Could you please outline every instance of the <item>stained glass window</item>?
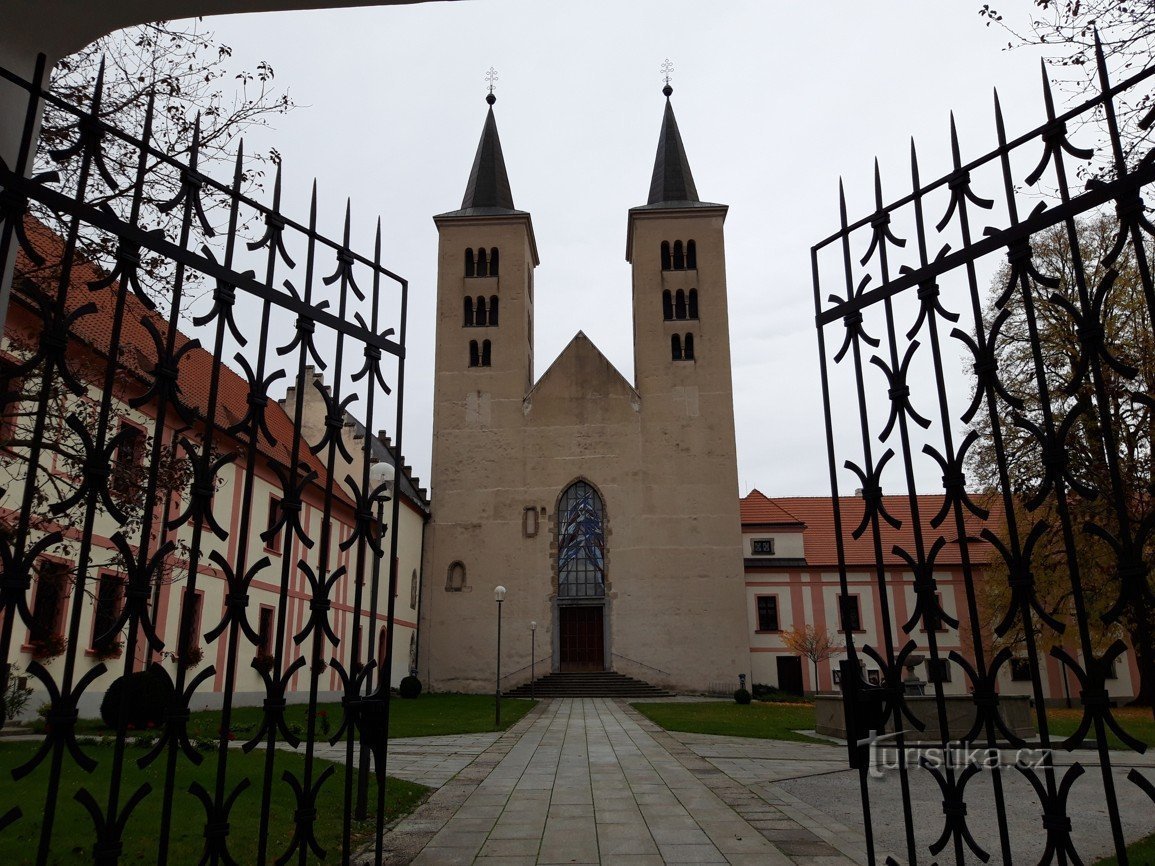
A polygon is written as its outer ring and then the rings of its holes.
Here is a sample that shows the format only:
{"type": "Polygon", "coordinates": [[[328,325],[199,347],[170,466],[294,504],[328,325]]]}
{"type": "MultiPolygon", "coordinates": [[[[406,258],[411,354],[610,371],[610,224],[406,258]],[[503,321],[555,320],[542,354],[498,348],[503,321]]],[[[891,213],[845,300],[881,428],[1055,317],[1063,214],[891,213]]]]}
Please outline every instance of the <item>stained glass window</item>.
{"type": "Polygon", "coordinates": [[[570,486],[561,497],[558,524],[558,564],[559,596],[568,598],[583,597],[602,597],[605,590],[603,505],[600,496],[589,484],[579,481],[570,486]]]}

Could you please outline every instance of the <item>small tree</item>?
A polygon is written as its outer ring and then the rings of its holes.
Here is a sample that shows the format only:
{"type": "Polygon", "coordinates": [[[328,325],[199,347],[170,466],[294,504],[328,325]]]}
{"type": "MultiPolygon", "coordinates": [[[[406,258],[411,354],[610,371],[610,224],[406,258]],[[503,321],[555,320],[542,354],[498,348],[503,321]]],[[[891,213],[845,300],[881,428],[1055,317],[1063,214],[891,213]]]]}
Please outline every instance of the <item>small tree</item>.
{"type": "Polygon", "coordinates": [[[845,645],[841,640],[831,637],[824,628],[808,624],[798,625],[782,634],[782,640],[791,651],[811,661],[814,667],[814,691],[818,692],[818,666],[844,650],[845,645]]]}

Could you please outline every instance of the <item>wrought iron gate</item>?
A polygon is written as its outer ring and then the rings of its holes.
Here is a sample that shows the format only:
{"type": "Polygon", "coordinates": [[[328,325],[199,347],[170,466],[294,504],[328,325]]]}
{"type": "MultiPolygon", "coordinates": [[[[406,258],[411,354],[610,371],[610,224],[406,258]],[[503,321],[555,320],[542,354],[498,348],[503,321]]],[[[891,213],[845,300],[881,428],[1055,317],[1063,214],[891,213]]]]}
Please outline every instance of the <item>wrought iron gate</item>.
{"type": "Polygon", "coordinates": [[[0,689],[17,696],[27,683],[44,709],[45,738],[26,760],[0,754],[11,808],[0,808],[0,836],[14,837],[36,863],[67,854],[109,864],[120,861],[126,840],[148,839],[158,862],[186,862],[191,849],[202,863],[380,860],[386,809],[385,771],[397,555],[398,503],[385,474],[371,466],[381,455],[400,479],[407,283],[383,265],[380,221],[372,255],[356,254],[348,204],[340,240],[320,234],[316,184],[306,224],[282,215],[279,165],[269,205],[242,195],[243,154],[225,183],[201,172],[199,124],[186,163],[171,159],[152,142],[153,105],[141,129],[121,129],[101,111],[102,78],[85,108],[66,105],[45,91],[43,58],[32,83],[0,70],[4,82],[29,94],[17,164],[0,166],[0,275],[15,267],[2,362],[0,542],[0,689]],[[50,174],[29,178],[39,114],[47,102],[75,117],[75,144],[53,155],[76,166],[71,189],[50,174]],[[142,196],[161,179],[178,190],[163,209],[180,214],[178,237],[141,225],[142,196]],[[94,708],[101,695],[114,731],[101,742],[78,733],[78,708],[94,708]],[[135,174],[123,178],[104,158],[113,140],[135,152],[135,174]],[[219,705],[219,730],[201,731],[189,708],[219,705]],[[146,291],[142,268],[160,259],[161,296],[146,291]],[[82,241],[95,238],[116,251],[107,261],[87,258],[82,241]],[[246,244],[237,229],[249,218],[264,225],[263,237],[246,244]],[[86,827],[84,844],[60,851],[69,824],[86,827]],[[239,694],[258,697],[259,715],[243,725],[239,694]],[[126,191],[124,212],[93,202],[117,188],[126,191]],[[140,722],[147,700],[160,701],[160,724],[140,722]],[[223,234],[210,224],[211,199],[228,215],[223,234]],[[370,434],[388,425],[395,436],[392,451],[370,434]],[[320,844],[321,826],[339,828],[337,844],[320,844]],[[340,707],[332,720],[320,703],[327,693],[340,707]]]}
{"type": "Polygon", "coordinates": [[[1110,751],[1109,737],[1136,753],[1146,749],[1121,723],[1112,690],[1126,674],[1148,701],[1155,681],[1149,572],[1152,552],[1152,356],[1155,291],[1151,264],[1155,232],[1140,193],[1155,180],[1155,152],[1127,159],[1115,105],[1149,90],[1153,68],[1112,86],[1099,51],[1100,94],[1067,112],[1058,113],[1043,69],[1044,123],[1023,134],[1009,133],[995,95],[996,148],[969,160],[951,119],[949,170],[924,182],[912,142],[909,192],[888,202],[876,163],[872,212],[852,223],[840,189],[841,228],[812,248],[815,305],[842,599],[848,603],[855,584],[874,594],[880,613],[873,634],[844,631],[849,659],[840,664],[850,763],[858,772],[869,861],[1078,863],[1096,859],[1072,824],[1085,819],[1071,804],[1089,785],[1108,815],[1094,848],[1126,863],[1125,824],[1140,807],[1149,816],[1155,780],[1128,765],[1128,751],[1110,751]],[[1026,739],[1008,718],[1009,695],[1018,688],[1032,699],[1038,734],[1036,761],[1019,760],[1026,739]],[[956,546],[961,564],[957,616],[944,607],[940,553],[956,546]],[[845,545],[861,538],[873,547],[870,574],[848,570],[845,545]],[[962,761],[929,761],[926,749],[964,742],[980,749],[962,761]],[[1091,121],[1107,128],[1105,155],[1078,146],[1073,139],[1094,137],[1091,121]],[[893,765],[881,772],[869,743],[884,732],[893,765]],[[904,671],[922,653],[928,654],[926,687],[904,671]],[[892,515],[884,489],[909,509],[908,526],[892,515]],[[1049,706],[1057,701],[1073,707],[1067,730],[1049,706]],[[873,686],[861,672],[867,664],[882,674],[873,686]],[[960,699],[973,723],[957,728],[960,699]]]}

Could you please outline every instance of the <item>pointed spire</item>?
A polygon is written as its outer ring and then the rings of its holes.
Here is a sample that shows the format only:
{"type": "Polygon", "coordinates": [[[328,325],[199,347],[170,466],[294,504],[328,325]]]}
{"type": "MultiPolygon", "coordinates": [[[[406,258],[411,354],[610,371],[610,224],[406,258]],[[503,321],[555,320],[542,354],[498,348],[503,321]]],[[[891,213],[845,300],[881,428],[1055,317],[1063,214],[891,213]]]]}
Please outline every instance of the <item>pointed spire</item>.
{"type": "Polygon", "coordinates": [[[673,90],[668,81],[663,90],[666,100],[665,109],[648,200],[648,205],[679,202],[700,202],[670,100],[673,90]]]}
{"type": "Polygon", "coordinates": [[[462,210],[477,208],[496,208],[513,211],[514,207],[511,191],[493,110],[496,98],[491,91],[486,98],[489,108],[461,207],[462,210]]]}

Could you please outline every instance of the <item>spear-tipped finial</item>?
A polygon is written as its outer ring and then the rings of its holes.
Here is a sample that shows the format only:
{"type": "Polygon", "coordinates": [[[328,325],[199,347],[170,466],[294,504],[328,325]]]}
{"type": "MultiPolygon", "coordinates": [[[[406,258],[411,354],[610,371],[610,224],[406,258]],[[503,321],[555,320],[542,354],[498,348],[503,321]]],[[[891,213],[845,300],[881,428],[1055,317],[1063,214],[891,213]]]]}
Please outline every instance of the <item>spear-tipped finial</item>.
{"type": "Polygon", "coordinates": [[[343,243],[346,248],[349,247],[351,235],[351,199],[347,197],[346,204],[346,208],[344,218],[344,228],[343,243]]]}
{"type": "Polygon", "coordinates": [[[839,207],[841,224],[844,230],[847,223],[847,208],[845,191],[843,178],[840,175],[838,184],[839,198],[839,207]]]}
{"type": "Polygon", "coordinates": [[[668,98],[672,95],[673,89],[670,83],[674,67],[673,62],[667,57],[661,65],[660,70],[664,80],[663,94],[668,98]]]}
{"type": "Polygon", "coordinates": [[[961,151],[959,143],[955,114],[952,110],[950,113],[950,131],[952,156],[955,168],[961,167],[961,151]]]}
{"type": "Polygon", "coordinates": [[[492,65],[486,72],[484,77],[488,87],[488,93],[486,97],[486,102],[491,106],[497,101],[494,92],[499,76],[497,71],[492,65]]]}
{"type": "Polygon", "coordinates": [[[1040,64],[1042,76],[1045,106],[1046,107],[1048,120],[1053,120],[1055,117],[1055,109],[1053,96],[1045,59],[1041,59],[1040,64]]]}
{"type": "Polygon", "coordinates": [[[993,95],[996,130],[1000,147],[1004,146],[1006,142],[1005,124],[1001,107],[1001,102],[997,88],[993,88],[993,95]]]}
{"type": "Polygon", "coordinates": [[[876,155],[874,162],[874,178],[876,205],[880,211],[883,206],[883,196],[879,161],[876,155]]]}

